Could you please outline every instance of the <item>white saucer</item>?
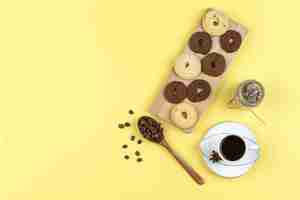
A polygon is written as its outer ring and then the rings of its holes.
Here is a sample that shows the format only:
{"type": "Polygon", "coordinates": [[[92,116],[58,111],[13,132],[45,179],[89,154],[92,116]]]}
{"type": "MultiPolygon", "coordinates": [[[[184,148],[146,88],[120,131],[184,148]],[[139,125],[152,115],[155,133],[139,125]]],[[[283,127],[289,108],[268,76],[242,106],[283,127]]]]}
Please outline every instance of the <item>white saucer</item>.
{"type": "Polygon", "coordinates": [[[235,135],[239,136],[243,138],[246,138],[256,143],[256,139],[251,130],[242,124],[234,122],[223,122],[209,129],[207,133],[200,143],[200,148],[202,155],[203,158],[207,164],[210,169],[215,173],[221,176],[226,177],[232,178],[234,177],[238,177],[246,173],[255,163],[255,162],[259,156],[259,149],[257,152],[257,158],[254,160],[250,162],[240,163],[237,165],[225,165],[221,163],[215,162],[217,163],[213,163],[210,159],[209,161],[210,148],[207,141],[208,138],[214,137],[218,138],[216,140],[218,143],[223,136],[224,138],[224,133],[228,135],[235,135]]]}

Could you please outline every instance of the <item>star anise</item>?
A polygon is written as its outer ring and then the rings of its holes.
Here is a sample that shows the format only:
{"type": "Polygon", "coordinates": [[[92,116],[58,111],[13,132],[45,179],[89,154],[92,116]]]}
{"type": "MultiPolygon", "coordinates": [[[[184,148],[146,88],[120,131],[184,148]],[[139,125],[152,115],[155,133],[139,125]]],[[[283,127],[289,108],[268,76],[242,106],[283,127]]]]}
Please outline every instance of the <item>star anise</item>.
{"type": "Polygon", "coordinates": [[[209,161],[210,160],[214,163],[221,161],[222,159],[219,154],[215,151],[213,150],[211,154],[210,155],[209,161]]]}

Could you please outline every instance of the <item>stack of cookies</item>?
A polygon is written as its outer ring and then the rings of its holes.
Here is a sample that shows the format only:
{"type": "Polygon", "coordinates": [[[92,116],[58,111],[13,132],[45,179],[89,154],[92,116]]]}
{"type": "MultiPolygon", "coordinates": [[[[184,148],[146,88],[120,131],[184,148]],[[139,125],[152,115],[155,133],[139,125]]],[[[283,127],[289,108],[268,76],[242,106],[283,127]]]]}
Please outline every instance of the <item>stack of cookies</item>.
{"type": "Polygon", "coordinates": [[[209,105],[214,99],[218,84],[223,78],[227,69],[233,58],[233,57],[240,47],[243,40],[247,32],[246,28],[235,22],[221,12],[214,9],[208,9],[205,13],[199,26],[196,31],[192,34],[184,51],[177,59],[170,74],[169,78],[156,99],[150,109],[151,113],[166,121],[170,122],[187,133],[192,131],[198,121],[209,105]]]}

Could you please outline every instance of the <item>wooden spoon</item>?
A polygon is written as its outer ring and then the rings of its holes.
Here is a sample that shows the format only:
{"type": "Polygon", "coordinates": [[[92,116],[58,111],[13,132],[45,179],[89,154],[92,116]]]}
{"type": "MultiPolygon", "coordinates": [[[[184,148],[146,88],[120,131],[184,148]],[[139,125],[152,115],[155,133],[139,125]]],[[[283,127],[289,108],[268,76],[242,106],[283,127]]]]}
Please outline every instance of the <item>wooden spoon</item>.
{"type": "Polygon", "coordinates": [[[154,119],[150,117],[146,116],[143,116],[139,118],[138,123],[138,128],[140,132],[144,137],[145,138],[151,141],[159,144],[166,148],[168,151],[178,162],[185,170],[194,180],[197,184],[201,185],[204,184],[204,179],[190,166],[173,150],[164,138],[163,129],[161,126],[161,124],[154,119]]]}

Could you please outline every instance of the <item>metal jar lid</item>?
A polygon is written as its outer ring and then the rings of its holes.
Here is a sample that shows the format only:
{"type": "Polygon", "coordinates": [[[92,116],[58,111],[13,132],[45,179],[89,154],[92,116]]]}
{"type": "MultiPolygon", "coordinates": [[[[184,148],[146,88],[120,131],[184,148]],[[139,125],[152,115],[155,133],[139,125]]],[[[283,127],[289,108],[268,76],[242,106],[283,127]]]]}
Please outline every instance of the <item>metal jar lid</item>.
{"type": "Polygon", "coordinates": [[[265,90],[262,84],[259,82],[255,80],[246,80],[239,84],[237,91],[237,96],[240,104],[247,107],[255,107],[259,105],[262,101],[265,95],[265,90]]]}

